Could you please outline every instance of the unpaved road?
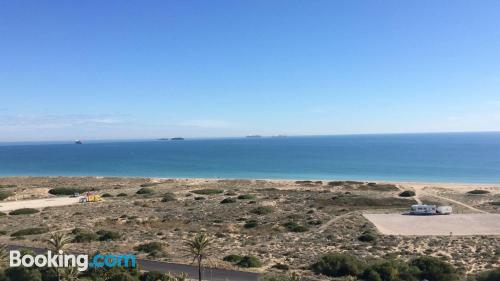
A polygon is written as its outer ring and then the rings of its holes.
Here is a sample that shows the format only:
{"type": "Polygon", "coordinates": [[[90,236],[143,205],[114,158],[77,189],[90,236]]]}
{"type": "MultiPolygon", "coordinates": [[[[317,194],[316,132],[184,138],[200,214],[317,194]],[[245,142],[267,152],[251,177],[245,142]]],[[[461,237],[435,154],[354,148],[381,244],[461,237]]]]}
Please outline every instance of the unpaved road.
{"type": "Polygon", "coordinates": [[[55,198],[50,198],[30,200],[8,201],[4,202],[0,202],[0,212],[10,211],[23,208],[33,208],[37,209],[46,207],[50,207],[63,206],[75,204],[79,202],[79,198],[61,197],[53,197],[55,198]]]}
{"type": "Polygon", "coordinates": [[[372,222],[382,234],[389,235],[480,235],[500,235],[500,214],[459,214],[445,215],[423,216],[418,216],[395,214],[364,214],[363,216],[372,222]]]}

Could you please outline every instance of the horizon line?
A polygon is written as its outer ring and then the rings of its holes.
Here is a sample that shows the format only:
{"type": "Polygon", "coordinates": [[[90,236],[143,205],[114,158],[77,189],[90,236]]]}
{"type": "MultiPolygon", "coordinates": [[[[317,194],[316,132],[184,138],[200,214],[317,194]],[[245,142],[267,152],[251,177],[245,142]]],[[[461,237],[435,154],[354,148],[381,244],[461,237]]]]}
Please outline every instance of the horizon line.
{"type": "MultiPolygon", "coordinates": [[[[371,133],[351,133],[329,134],[315,134],[293,135],[282,134],[272,135],[251,134],[243,136],[223,136],[201,137],[182,137],[186,140],[196,140],[219,139],[232,139],[247,138],[247,136],[255,135],[264,138],[274,138],[282,136],[287,137],[323,137],[346,136],[394,135],[408,135],[431,134],[463,134],[486,133],[500,133],[500,130],[494,130],[490,131],[454,131],[428,132],[393,132],[371,133]]],[[[0,140],[0,144],[29,143],[58,143],[75,142],[75,140],[81,140],[87,142],[111,142],[116,141],[120,142],[151,141],[159,140],[163,138],[170,139],[174,137],[156,137],[154,138],[122,138],[100,139],[77,139],[45,140],[24,140],[8,141],[0,140]]]]}

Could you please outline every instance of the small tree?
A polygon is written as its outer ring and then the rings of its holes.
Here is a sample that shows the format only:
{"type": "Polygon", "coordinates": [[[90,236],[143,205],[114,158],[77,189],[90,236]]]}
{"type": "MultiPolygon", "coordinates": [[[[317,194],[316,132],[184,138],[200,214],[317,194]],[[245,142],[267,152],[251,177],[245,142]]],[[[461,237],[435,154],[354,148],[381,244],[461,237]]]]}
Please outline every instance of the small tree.
{"type": "Polygon", "coordinates": [[[8,261],[8,257],[9,255],[6,246],[2,245],[0,245],[0,269],[3,269],[7,267],[8,261]]]}
{"type": "MultiPolygon", "coordinates": [[[[60,232],[62,233],[52,233],[47,241],[47,242],[52,249],[53,250],[57,253],[65,248],[66,246],[70,241],[70,237],[66,235],[67,234],[60,232]]],[[[62,279],[61,278],[61,272],[58,267],[54,267],[55,271],[56,271],[58,280],[64,280],[62,279]]],[[[73,279],[68,279],[71,280],[75,280],[73,279]]]]}
{"type": "Polygon", "coordinates": [[[203,260],[209,258],[209,251],[211,246],[213,242],[213,239],[203,232],[199,232],[195,237],[190,240],[185,240],[185,249],[189,256],[193,257],[193,262],[197,261],[198,269],[199,281],[203,280],[202,279],[202,264],[203,260]]]}

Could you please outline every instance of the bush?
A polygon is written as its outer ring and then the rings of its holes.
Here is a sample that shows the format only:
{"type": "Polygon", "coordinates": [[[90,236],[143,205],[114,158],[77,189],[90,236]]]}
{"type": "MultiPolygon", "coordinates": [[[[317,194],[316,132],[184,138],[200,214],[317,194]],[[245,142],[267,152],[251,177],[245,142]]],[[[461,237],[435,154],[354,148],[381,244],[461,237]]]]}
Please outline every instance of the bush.
{"type": "Polygon", "coordinates": [[[259,281],[298,281],[302,280],[300,276],[298,274],[294,273],[286,275],[282,274],[266,274],[259,278],[259,281]]]}
{"type": "Polygon", "coordinates": [[[141,187],[152,187],[160,184],[162,183],[150,182],[148,183],[144,183],[139,186],[141,187]]]}
{"type": "Polygon", "coordinates": [[[118,196],[116,197],[126,197],[129,195],[125,193],[120,193],[116,195],[118,196]]]}
{"type": "Polygon", "coordinates": [[[305,232],[309,230],[306,226],[303,226],[296,223],[296,222],[291,221],[284,224],[283,225],[288,231],[295,232],[305,232]]]}
{"type": "Polygon", "coordinates": [[[348,275],[353,276],[357,276],[361,271],[362,266],[360,262],[354,257],[346,254],[337,254],[331,253],[325,255],[320,258],[318,262],[314,263],[311,268],[314,272],[318,274],[322,274],[333,277],[347,276],[348,275]]]}
{"type": "Polygon", "coordinates": [[[376,237],[377,238],[375,234],[369,231],[365,231],[365,232],[361,234],[358,238],[359,241],[364,242],[372,242],[376,241],[376,237]]]}
{"type": "Polygon", "coordinates": [[[201,200],[205,200],[207,198],[199,196],[198,197],[194,197],[194,200],[198,200],[197,201],[201,200]]]}
{"type": "Polygon", "coordinates": [[[23,209],[19,209],[9,212],[9,215],[25,215],[39,213],[39,210],[31,208],[21,208],[23,209]]]}
{"type": "Polygon", "coordinates": [[[235,203],[238,201],[235,198],[229,197],[224,199],[219,203],[222,204],[235,203]]]}
{"type": "Polygon", "coordinates": [[[162,202],[168,202],[175,201],[177,200],[175,194],[171,193],[165,193],[162,198],[161,201],[162,202]]]}
{"type": "Polygon", "coordinates": [[[432,281],[455,281],[460,279],[456,271],[451,265],[436,258],[432,257],[420,257],[411,261],[410,265],[419,268],[420,272],[419,276],[420,280],[425,279],[432,281]]]}
{"type": "Polygon", "coordinates": [[[2,201],[13,195],[13,193],[5,191],[0,191],[0,201],[2,201]]]}
{"type": "Polygon", "coordinates": [[[234,196],[238,194],[236,192],[231,190],[231,191],[226,192],[225,195],[228,196],[234,196]]]}
{"type": "Polygon", "coordinates": [[[91,188],[79,188],[61,187],[57,187],[59,188],[54,188],[49,190],[49,193],[53,195],[72,195],[76,193],[83,193],[91,190],[91,188]]]}
{"type": "Polygon", "coordinates": [[[490,202],[490,204],[496,206],[500,206],[500,201],[493,201],[495,202],[490,202]]]}
{"type": "Polygon", "coordinates": [[[239,255],[232,254],[232,255],[225,256],[223,259],[223,261],[229,262],[235,264],[239,263],[242,259],[243,257],[239,255]]]}
{"type": "Polygon", "coordinates": [[[10,279],[8,280],[17,281],[42,281],[42,277],[40,271],[36,270],[35,268],[17,267],[12,267],[5,270],[5,275],[10,279]]]}
{"type": "Polygon", "coordinates": [[[414,191],[410,190],[406,190],[402,192],[398,195],[401,197],[412,197],[416,195],[414,191]]]}
{"type": "Polygon", "coordinates": [[[247,221],[244,225],[244,227],[248,229],[250,228],[254,228],[258,226],[258,222],[255,220],[251,220],[247,221]]]}
{"type": "Polygon", "coordinates": [[[271,267],[277,269],[282,270],[289,270],[289,266],[285,264],[278,263],[274,265],[271,267]]]}
{"type": "Polygon", "coordinates": [[[99,235],[99,241],[110,241],[117,240],[121,239],[121,234],[115,231],[104,230],[100,230],[96,233],[99,235]]]}
{"type": "Polygon", "coordinates": [[[136,192],[136,194],[143,195],[153,194],[154,192],[155,191],[149,188],[145,187],[140,189],[136,192]]]}
{"type": "Polygon", "coordinates": [[[8,232],[4,230],[0,230],[0,236],[8,234],[6,233],[8,232]]]}
{"type": "Polygon", "coordinates": [[[239,195],[237,198],[237,199],[242,200],[252,200],[256,199],[256,196],[254,195],[249,194],[245,194],[243,195],[239,195]]]}
{"type": "Polygon", "coordinates": [[[104,195],[103,193],[101,197],[105,198],[112,197],[114,196],[108,193],[104,193],[104,195]]]}
{"type": "Polygon", "coordinates": [[[6,214],[2,212],[0,212],[0,217],[6,216],[6,214]]]}
{"type": "Polygon", "coordinates": [[[137,251],[155,255],[159,253],[163,252],[163,243],[159,242],[148,242],[150,243],[145,243],[138,246],[136,248],[137,251]]]}
{"type": "Polygon", "coordinates": [[[257,257],[253,256],[243,256],[240,261],[236,263],[238,266],[246,268],[252,268],[261,267],[262,265],[262,263],[257,257]]]}
{"type": "Polygon", "coordinates": [[[417,276],[419,272],[416,268],[412,267],[411,268],[405,263],[394,261],[384,261],[370,265],[363,273],[362,277],[364,281],[398,281],[402,280],[409,281],[416,281],[420,280],[417,276]]]}
{"type": "Polygon", "coordinates": [[[14,185],[8,184],[6,185],[0,185],[0,188],[14,188],[18,186],[16,185],[14,185]]]}
{"type": "Polygon", "coordinates": [[[201,195],[213,195],[220,194],[224,192],[224,190],[214,189],[203,189],[199,190],[194,190],[190,192],[201,195]]]}
{"type": "Polygon", "coordinates": [[[491,193],[489,191],[485,190],[476,190],[478,189],[467,192],[468,194],[479,195],[491,193]]]}
{"type": "Polygon", "coordinates": [[[46,227],[38,227],[34,228],[30,228],[19,230],[11,234],[12,237],[17,237],[29,235],[34,235],[41,234],[49,232],[49,229],[46,227]]]}
{"type": "Polygon", "coordinates": [[[260,206],[250,211],[253,213],[259,215],[264,215],[269,214],[274,212],[274,208],[267,206],[260,206]]]}
{"type": "Polygon", "coordinates": [[[478,281],[496,281],[500,280],[500,268],[499,268],[479,274],[477,278],[475,279],[478,281]]]}
{"type": "Polygon", "coordinates": [[[88,243],[90,242],[99,240],[99,236],[96,234],[92,232],[85,230],[81,230],[77,232],[73,240],[74,243],[88,243]]]}

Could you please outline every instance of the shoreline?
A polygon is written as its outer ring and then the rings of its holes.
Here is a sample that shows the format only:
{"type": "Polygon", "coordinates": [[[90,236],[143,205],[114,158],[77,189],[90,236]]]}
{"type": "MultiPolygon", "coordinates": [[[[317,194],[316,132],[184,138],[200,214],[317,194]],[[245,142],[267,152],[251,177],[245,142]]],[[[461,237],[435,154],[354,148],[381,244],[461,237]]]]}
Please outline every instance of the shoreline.
{"type": "Polygon", "coordinates": [[[350,179],[316,178],[313,179],[309,178],[306,179],[302,178],[242,178],[220,177],[160,177],[138,176],[118,176],[108,175],[104,176],[98,175],[10,175],[4,176],[0,175],[0,179],[33,178],[79,178],[110,179],[114,178],[129,179],[149,179],[155,181],[169,180],[182,181],[202,181],[206,182],[229,181],[263,181],[279,183],[294,183],[298,181],[309,181],[313,182],[320,181],[324,183],[335,181],[347,181],[370,182],[385,184],[394,184],[404,186],[408,186],[410,185],[421,188],[428,187],[447,188],[452,187],[469,187],[472,185],[485,188],[488,187],[500,188],[500,183],[472,182],[465,182],[425,181],[410,181],[388,180],[360,179],[350,179]]]}

